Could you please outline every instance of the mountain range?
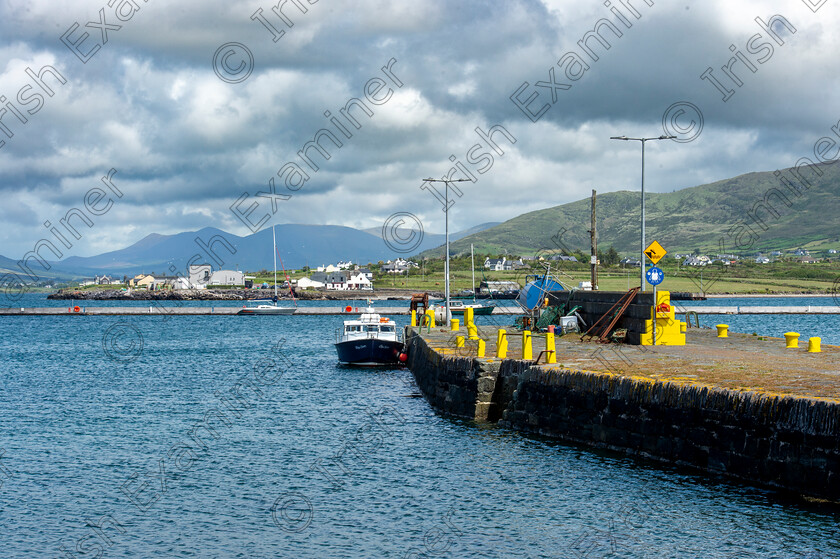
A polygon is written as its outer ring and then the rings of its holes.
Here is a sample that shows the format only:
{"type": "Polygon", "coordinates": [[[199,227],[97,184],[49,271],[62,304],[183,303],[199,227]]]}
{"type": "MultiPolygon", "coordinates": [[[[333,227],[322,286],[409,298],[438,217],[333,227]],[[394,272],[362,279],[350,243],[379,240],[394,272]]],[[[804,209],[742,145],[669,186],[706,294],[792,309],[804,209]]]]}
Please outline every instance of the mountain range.
{"type": "MultiPolygon", "coordinates": [[[[669,252],[743,253],[798,248],[840,248],[840,166],[821,165],[801,168],[798,179],[790,168],[782,172],[757,172],[673,192],[646,194],[646,240],[658,240],[669,252]],[[787,186],[778,177],[787,178],[787,186]]],[[[211,227],[172,235],[151,234],[129,247],[90,257],[70,257],[51,264],[51,271],[44,273],[33,261],[33,270],[45,278],[77,278],[99,274],[130,275],[142,272],[164,274],[185,273],[187,263],[197,256],[219,268],[235,268],[252,271],[273,268],[271,228],[243,238],[211,227]],[[213,240],[214,261],[199,245],[213,240]]],[[[528,256],[543,251],[589,251],[590,198],[527,213],[501,223],[485,223],[450,235],[452,254],[467,253],[472,243],[479,254],[510,254],[528,256]]],[[[278,252],[286,268],[313,267],[348,259],[362,263],[419,255],[434,258],[443,255],[444,235],[425,233],[419,245],[409,240],[404,247],[384,241],[382,227],[363,230],[333,225],[285,225],[276,226],[278,252]]],[[[619,191],[597,195],[597,229],[600,249],[611,247],[624,254],[639,253],[640,192],[619,191]]],[[[19,273],[15,260],[0,255],[0,273],[10,270],[19,273]]]]}
{"type": "MultiPolygon", "coordinates": [[[[198,231],[166,235],[152,233],[128,247],[94,256],[86,257],[72,256],[56,262],[49,262],[50,270],[46,271],[31,258],[28,262],[33,272],[44,279],[69,279],[106,274],[120,276],[146,272],[166,275],[185,274],[188,262],[197,263],[208,262],[216,269],[222,268],[254,271],[273,268],[273,252],[272,233],[270,228],[242,237],[208,226],[198,231]]],[[[364,231],[348,227],[332,225],[300,225],[287,224],[275,226],[278,252],[283,265],[288,269],[298,269],[304,266],[314,267],[344,260],[365,263],[410,256],[394,249],[406,248],[415,253],[441,245],[445,239],[444,235],[424,233],[421,242],[415,246],[412,240],[402,247],[393,241],[390,246],[382,238],[382,228],[364,231]]],[[[0,255],[0,273],[12,272],[21,274],[16,260],[0,255]]],[[[499,223],[487,223],[463,231],[450,234],[450,240],[458,239],[499,223]]],[[[408,241],[410,236],[405,230],[399,234],[408,241]]]]}

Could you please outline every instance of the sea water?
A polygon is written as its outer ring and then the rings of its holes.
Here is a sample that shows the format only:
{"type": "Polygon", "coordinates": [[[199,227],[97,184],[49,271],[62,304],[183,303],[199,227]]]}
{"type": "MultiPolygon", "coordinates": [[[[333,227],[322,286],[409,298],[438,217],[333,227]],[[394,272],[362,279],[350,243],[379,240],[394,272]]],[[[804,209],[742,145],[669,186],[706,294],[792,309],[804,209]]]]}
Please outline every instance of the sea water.
{"type": "MultiPolygon", "coordinates": [[[[443,416],[430,408],[405,368],[363,369],[337,366],[333,341],[343,316],[57,316],[12,316],[0,321],[0,557],[149,557],[336,558],[383,557],[593,558],[608,557],[817,558],[840,556],[837,509],[824,505],[787,500],[778,494],[720,478],[443,416]],[[272,381],[247,388],[247,380],[269,369],[272,381]],[[193,429],[206,418],[214,432],[193,429]]],[[[792,329],[836,341],[838,317],[825,316],[791,326],[792,317],[745,317],[732,328],[769,335],[792,329]]],[[[48,306],[42,295],[26,295],[22,306],[48,306]]],[[[335,307],[343,302],[304,302],[335,307]]]]}

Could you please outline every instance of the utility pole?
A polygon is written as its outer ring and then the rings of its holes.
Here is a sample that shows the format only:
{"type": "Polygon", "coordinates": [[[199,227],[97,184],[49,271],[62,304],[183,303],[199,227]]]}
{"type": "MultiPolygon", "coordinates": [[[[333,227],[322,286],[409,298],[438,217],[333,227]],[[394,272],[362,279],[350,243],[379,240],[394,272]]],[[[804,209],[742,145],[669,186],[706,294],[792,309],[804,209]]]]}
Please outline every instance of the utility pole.
{"type": "Polygon", "coordinates": [[[445,240],[446,252],[444,273],[445,275],[445,313],[444,322],[447,328],[450,324],[451,317],[450,284],[450,250],[448,214],[450,205],[448,195],[449,184],[453,182],[473,182],[469,179],[438,179],[426,178],[424,182],[443,182],[445,185],[445,203],[444,207],[445,215],[445,240]]]}
{"type": "Polygon", "coordinates": [[[596,190],[592,189],[591,206],[591,226],[590,230],[591,250],[591,290],[598,290],[598,273],[597,268],[598,264],[597,257],[597,245],[596,222],[596,190]]]}

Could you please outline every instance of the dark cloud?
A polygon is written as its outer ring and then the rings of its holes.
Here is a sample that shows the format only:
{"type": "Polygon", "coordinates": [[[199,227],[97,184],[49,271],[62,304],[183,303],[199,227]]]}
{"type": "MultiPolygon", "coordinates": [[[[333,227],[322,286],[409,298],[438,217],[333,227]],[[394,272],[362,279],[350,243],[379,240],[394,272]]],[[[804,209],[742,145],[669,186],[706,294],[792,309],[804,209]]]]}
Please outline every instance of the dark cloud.
{"type": "Polygon", "coordinates": [[[487,0],[399,2],[367,0],[343,4],[317,1],[303,14],[286,4],[294,27],[283,26],[265,3],[262,14],[286,34],[275,43],[270,32],[250,17],[262,4],[190,0],[174,4],[150,0],[84,64],[58,40],[76,21],[97,41],[100,31],[84,27],[107,2],[90,0],[60,6],[50,2],[9,0],[0,23],[0,94],[13,99],[29,81],[24,69],[53,65],[67,80],[24,125],[8,111],[0,120],[15,133],[0,150],[0,192],[5,197],[0,244],[9,257],[23,253],[42,233],[41,221],[62,217],[107,170],[115,167],[126,194],[74,250],[86,254],[139,239],[151,232],[168,233],[209,226],[247,233],[227,208],[241,193],[262,190],[286,162],[301,162],[298,151],[336,115],[393,58],[402,87],[368,119],[326,159],[275,216],[277,221],[374,227],[393,212],[411,210],[432,230],[443,230],[439,202],[420,188],[423,176],[442,176],[479,141],[474,129],[503,124],[517,140],[514,146],[502,140],[505,156],[494,154],[493,167],[474,184],[466,183],[451,216],[456,229],[582,198],[590,190],[635,189],[638,182],[638,146],[608,141],[611,134],[659,135],[663,111],[675,101],[690,101],[701,108],[706,122],[702,136],[687,145],[665,142],[651,146],[647,180],[651,191],[668,191],[750,172],[791,166],[840,120],[840,108],[831,96],[839,74],[835,58],[837,10],[828,4],[815,14],[799,1],[760,1],[734,6],[721,0],[648,5],[642,0],[613,1],[630,25],[621,26],[607,5],[559,0],[487,0]],[[212,70],[213,53],[223,42],[244,42],[254,55],[253,74],[241,84],[224,83],[212,70]],[[768,20],[779,13],[797,28],[794,35],[775,28],[783,42],[763,64],[745,46],[760,29],[754,18],[768,20]],[[731,55],[730,45],[754,62],[755,73],[741,63],[736,68],[742,83],[727,102],[701,74],[710,66],[718,77],[731,55]],[[526,81],[524,97],[536,92],[535,109],[548,102],[550,109],[534,124],[508,98],[526,81]],[[602,32],[610,47],[586,41],[599,60],[587,56],[578,42],[605,19],[618,26],[621,38],[602,32]],[[572,52],[590,67],[576,81],[568,81],[558,60],[572,52]],[[550,90],[533,86],[548,79],[553,67],[556,81],[570,84],[552,104],[550,90]]]}

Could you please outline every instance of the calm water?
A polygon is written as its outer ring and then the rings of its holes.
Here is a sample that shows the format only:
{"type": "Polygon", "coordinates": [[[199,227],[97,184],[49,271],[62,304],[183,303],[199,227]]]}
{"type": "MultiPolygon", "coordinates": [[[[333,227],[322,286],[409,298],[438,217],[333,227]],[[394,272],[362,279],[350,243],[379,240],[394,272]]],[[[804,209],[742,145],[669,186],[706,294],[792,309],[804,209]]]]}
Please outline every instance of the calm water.
{"type": "MultiPolygon", "coordinates": [[[[3,557],[96,557],[100,548],[104,557],[347,557],[519,557],[523,558],[676,557],[840,557],[839,515],[834,510],[786,502],[771,493],[722,480],[439,416],[419,395],[407,369],[367,370],[336,367],[332,341],[343,317],[200,317],[7,317],[0,328],[0,538],[3,557]],[[224,410],[228,425],[209,419],[215,433],[190,430],[212,409],[224,410]],[[230,395],[238,381],[261,377],[258,394],[241,385],[239,402],[230,395]],[[86,522],[97,524],[106,515],[120,523],[104,527],[99,536],[86,522]]],[[[45,306],[36,295],[25,306],[45,306]]],[[[774,334],[772,320],[759,333],[774,334]]],[[[822,327],[837,330],[835,316],[822,327]]]]}
{"type": "MultiPolygon", "coordinates": [[[[759,315],[700,315],[700,326],[712,327],[720,323],[728,324],[732,332],[754,333],[782,338],[785,332],[793,331],[801,333],[800,341],[805,341],[811,336],[821,337],[823,343],[840,345],[840,315],[779,315],[775,316],[759,315]]],[[[705,301],[677,301],[680,306],[739,306],[743,307],[756,306],[835,306],[839,303],[830,297],[771,297],[749,298],[712,298],[705,301]]]]}

